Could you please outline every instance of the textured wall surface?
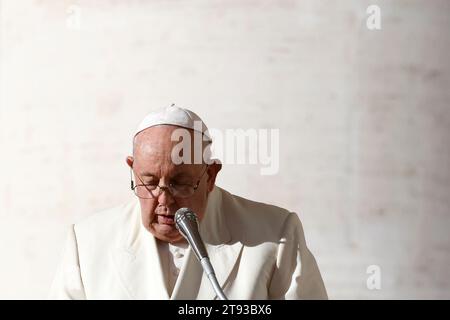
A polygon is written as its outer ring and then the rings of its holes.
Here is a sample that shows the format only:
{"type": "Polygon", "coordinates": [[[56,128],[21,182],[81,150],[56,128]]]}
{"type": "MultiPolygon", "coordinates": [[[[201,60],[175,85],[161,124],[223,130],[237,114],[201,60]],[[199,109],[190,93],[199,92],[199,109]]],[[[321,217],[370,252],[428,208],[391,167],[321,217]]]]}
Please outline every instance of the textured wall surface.
{"type": "Polygon", "coordinates": [[[225,165],[216,183],[235,194],[284,207],[298,213],[303,221],[308,244],[318,260],[330,298],[450,298],[450,235],[450,61],[450,1],[324,1],[249,1],[24,1],[0,0],[0,254],[0,298],[44,298],[48,291],[69,225],[98,210],[119,204],[130,199],[129,174],[124,160],[129,151],[132,131],[147,112],[174,102],[197,112],[212,129],[278,128],[280,132],[280,167],[277,175],[262,176],[258,165],[225,165]],[[368,30],[366,9],[372,3],[381,8],[381,30],[368,30]],[[377,265],[381,272],[381,289],[372,291],[367,286],[367,267],[377,265]]]}

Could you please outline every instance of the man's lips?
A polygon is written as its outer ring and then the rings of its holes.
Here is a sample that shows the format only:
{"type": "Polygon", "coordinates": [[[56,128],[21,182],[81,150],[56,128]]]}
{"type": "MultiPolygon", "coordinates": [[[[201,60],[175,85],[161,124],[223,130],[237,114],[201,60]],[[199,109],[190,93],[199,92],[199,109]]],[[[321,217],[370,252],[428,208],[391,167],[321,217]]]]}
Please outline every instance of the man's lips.
{"type": "Polygon", "coordinates": [[[174,217],[173,215],[163,215],[157,214],[157,222],[160,224],[174,225],[175,224],[174,217]]]}

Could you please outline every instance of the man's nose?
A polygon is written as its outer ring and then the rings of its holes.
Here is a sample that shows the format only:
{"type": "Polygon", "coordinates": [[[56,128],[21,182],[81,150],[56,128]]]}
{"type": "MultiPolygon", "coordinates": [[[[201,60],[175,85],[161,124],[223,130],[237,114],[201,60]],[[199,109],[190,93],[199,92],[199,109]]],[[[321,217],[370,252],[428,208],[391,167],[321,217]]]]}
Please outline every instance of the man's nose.
{"type": "Polygon", "coordinates": [[[164,187],[159,187],[160,189],[160,193],[158,197],[158,203],[165,206],[168,206],[174,202],[174,201],[173,197],[168,188],[163,186],[164,187]]]}

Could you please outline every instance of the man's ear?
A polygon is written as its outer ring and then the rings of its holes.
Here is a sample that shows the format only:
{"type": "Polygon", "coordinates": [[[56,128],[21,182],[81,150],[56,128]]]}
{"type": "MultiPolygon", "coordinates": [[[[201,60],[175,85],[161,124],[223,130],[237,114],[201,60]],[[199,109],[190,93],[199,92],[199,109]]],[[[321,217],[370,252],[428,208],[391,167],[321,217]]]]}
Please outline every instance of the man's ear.
{"type": "Polygon", "coordinates": [[[221,169],[222,168],[222,164],[218,161],[214,161],[213,163],[209,165],[207,173],[208,174],[207,185],[208,192],[210,192],[213,190],[215,183],[216,178],[218,173],[221,169]]]}
{"type": "Polygon", "coordinates": [[[130,168],[132,168],[134,160],[135,159],[131,156],[127,156],[126,161],[126,162],[130,168]]]}

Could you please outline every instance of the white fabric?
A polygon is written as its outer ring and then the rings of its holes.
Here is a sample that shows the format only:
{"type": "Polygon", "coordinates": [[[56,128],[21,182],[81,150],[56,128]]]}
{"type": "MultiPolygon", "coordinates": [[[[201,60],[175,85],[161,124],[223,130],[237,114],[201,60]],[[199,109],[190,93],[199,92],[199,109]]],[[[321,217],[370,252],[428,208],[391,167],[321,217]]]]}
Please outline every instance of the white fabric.
{"type": "Polygon", "coordinates": [[[158,125],[174,125],[194,130],[202,133],[206,136],[205,139],[211,141],[211,138],[208,132],[208,128],[202,120],[197,114],[192,111],[176,106],[173,103],[172,105],[150,113],[145,117],[139,125],[134,134],[135,136],[140,132],[148,128],[158,125]]]}
{"type": "Polygon", "coordinates": [[[174,265],[178,270],[181,268],[184,255],[185,255],[185,251],[188,246],[187,242],[186,244],[181,244],[177,245],[169,244],[169,251],[171,255],[172,260],[173,258],[174,265]]]}
{"type": "MultiPolygon", "coordinates": [[[[316,261],[306,245],[301,222],[296,214],[277,207],[251,201],[233,195],[216,186],[209,195],[204,219],[200,223],[200,232],[219,282],[229,299],[326,299],[327,295],[316,261]]],[[[169,294],[164,279],[164,265],[158,251],[155,239],[141,224],[139,200],[135,199],[128,204],[96,214],[74,225],[70,230],[65,251],[50,292],[50,298],[61,299],[215,299],[215,293],[190,247],[187,249],[173,291],[169,294]]]]}
{"type": "Polygon", "coordinates": [[[188,247],[188,243],[182,243],[175,245],[170,244],[161,241],[157,241],[158,250],[160,259],[162,263],[162,270],[164,274],[165,282],[169,297],[171,296],[184,260],[185,252],[188,247]]]}

